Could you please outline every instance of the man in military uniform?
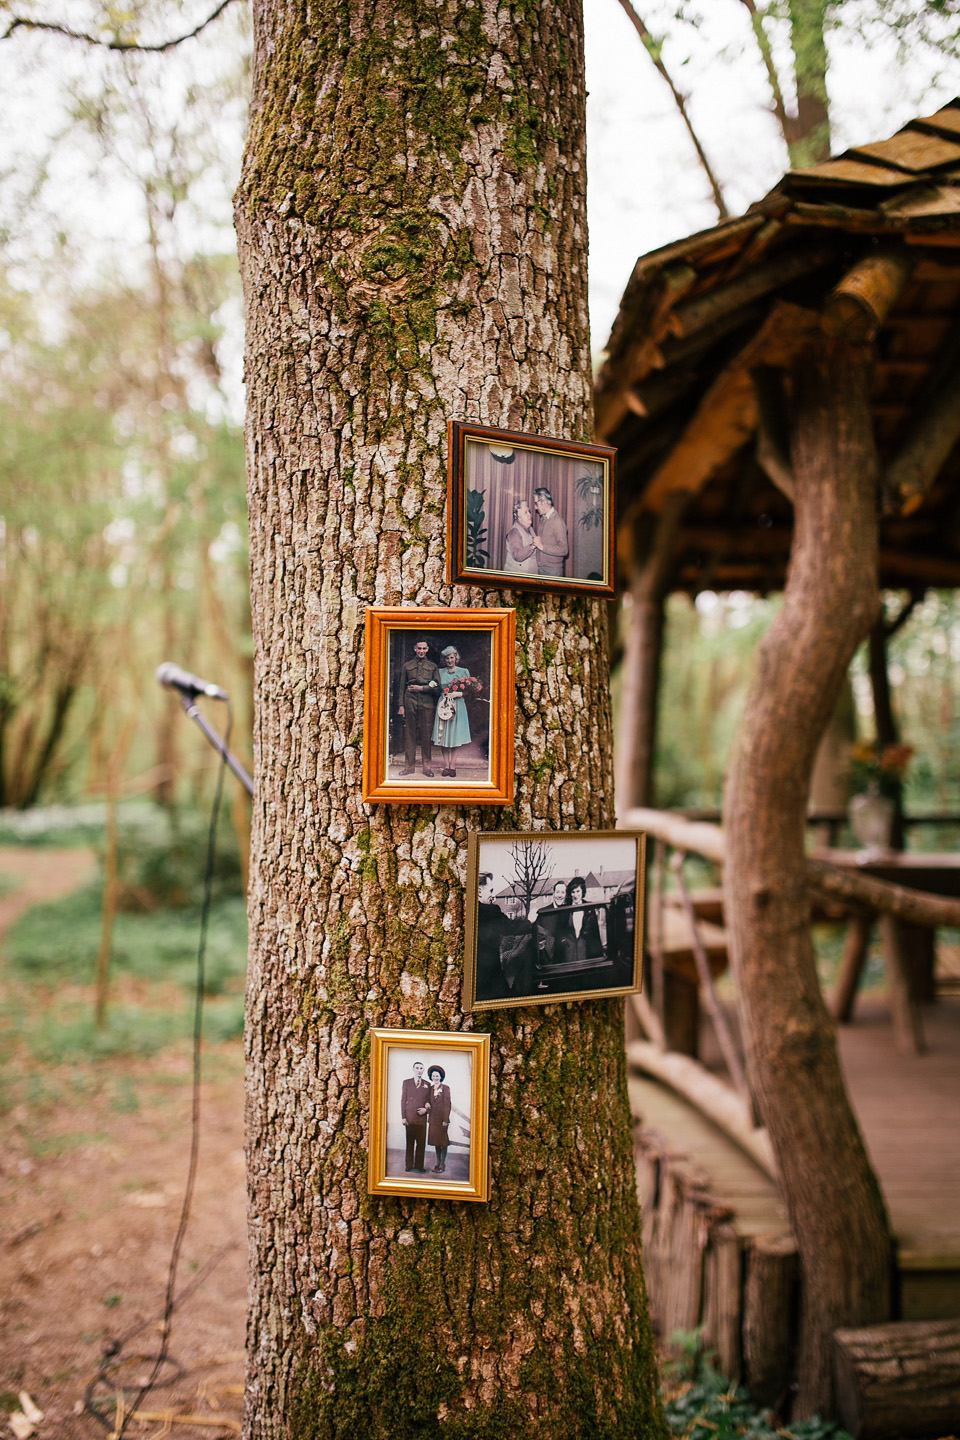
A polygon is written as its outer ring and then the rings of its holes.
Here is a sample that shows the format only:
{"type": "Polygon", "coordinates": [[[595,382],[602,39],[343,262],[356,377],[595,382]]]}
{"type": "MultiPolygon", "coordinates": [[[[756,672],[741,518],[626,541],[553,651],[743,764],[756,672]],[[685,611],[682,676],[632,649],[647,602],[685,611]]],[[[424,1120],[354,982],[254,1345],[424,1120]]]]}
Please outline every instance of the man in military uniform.
{"type": "Polygon", "coordinates": [[[403,777],[414,773],[416,762],[416,746],[420,743],[424,775],[432,779],[432,734],[437,700],[442,690],[438,666],[428,658],[428,643],[421,639],[414,646],[414,658],[405,662],[401,669],[398,714],[404,718],[405,766],[400,772],[403,777]]]}

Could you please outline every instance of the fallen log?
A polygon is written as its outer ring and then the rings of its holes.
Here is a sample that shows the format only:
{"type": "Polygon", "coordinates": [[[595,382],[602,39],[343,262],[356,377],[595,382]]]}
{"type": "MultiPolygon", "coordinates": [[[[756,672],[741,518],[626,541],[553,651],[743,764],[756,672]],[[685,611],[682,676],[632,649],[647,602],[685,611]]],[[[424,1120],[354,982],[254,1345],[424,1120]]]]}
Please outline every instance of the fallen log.
{"type": "Polygon", "coordinates": [[[834,1365],[837,1406],[843,1425],[859,1440],[911,1440],[915,1437],[943,1437],[955,1432],[960,1416],[960,1320],[891,1323],[856,1329],[841,1329],[834,1332],[834,1365]]]}

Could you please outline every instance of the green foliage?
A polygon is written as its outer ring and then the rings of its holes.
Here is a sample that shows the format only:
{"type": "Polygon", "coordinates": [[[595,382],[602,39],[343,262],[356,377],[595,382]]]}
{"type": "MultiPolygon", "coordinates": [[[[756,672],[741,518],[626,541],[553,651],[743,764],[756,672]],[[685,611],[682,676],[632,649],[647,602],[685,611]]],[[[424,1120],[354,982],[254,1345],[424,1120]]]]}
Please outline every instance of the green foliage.
{"type": "MultiPolygon", "coordinates": [[[[7,971],[29,983],[50,986],[91,983],[100,936],[102,894],[100,884],[90,884],[64,897],[30,908],[13,925],[3,941],[7,971]]],[[[135,914],[119,914],[115,920],[110,973],[155,982],[172,981],[191,992],[194,982],[199,913],[194,907],[135,914]]],[[[231,897],[214,904],[207,938],[205,993],[212,996],[226,993],[244,973],[246,950],[245,905],[241,897],[231,897]]]]}
{"type": "Polygon", "coordinates": [[[239,425],[225,422],[214,399],[210,372],[220,331],[212,317],[237,290],[236,269],[219,257],[197,257],[180,266],[161,289],[108,286],[60,297],[61,328],[50,338],[39,305],[4,306],[5,276],[0,268],[0,485],[4,498],[5,599],[0,627],[0,804],[23,808],[69,789],[88,736],[113,722],[127,682],[149,731],[151,708],[167,698],[154,695],[148,679],[160,658],[159,645],[174,639],[201,594],[221,625],[238,633],[237,651],[249,651],[242,436],[239,425]]]}
{"type": "Polygon", "coordinates": [[[484,491],[476,489],[467,489],[466,522],[467,526],[466,545],[466,562],[469,567],[486,568],[490,556],[485,546],[486,536],[484,491]]]}
{"type": "MultiPolygon", "coordinates": [[[[903,782],[903,799],[907,813],[928,810],[960,811],[960,600],[956,592],[930,590],[888,644],[888,668],[895,711],[902,741],[913,747],[913,755],[903,782]]],[[[855,655],[851,671],[858,708],[865,719],[859,729],[868,736],[874,734],[866,646],[855,655]]],[[[942,848],[956,843],[956,834],[938,837],[925,828],[922,835],[913,832],[910,845],[918,845],[921,840],[942,848]]],[[[903,598],[889,594],[885,600],[888,617],[896,615],[903,598]]]]}
{"type": "Polygon", "coordinates": [[[665,1366],[665,1414],[671,1433],[680,1440],[737,1440],[740,1436],[754,1440],[830,1440],[852,1440],[847,1432],[834,1422],[816,1417],[778,1428],[771,1411],[761,1411],[752,1405],[748,1391],[720,1375],[712,1363],[712,1354],[703,1351],[701,1332],[677,1332],[671,1337],[681,1356],[665,1366]]]}
{"type": "MultiPolygon", "coordinates": [[[[121,905],[123,909],[144,910],[167,907],[197,906],[201,903],[208,844],[209,820],[204,814],[192,811],[181,814],[152,806],[124,814],[118,835],[118,872],[121,884],[121,905]]],[[[214,892],[220,897],[243,897],[242,871],[236,835],[228,816],[222,812],[216,838],[213,878],[214,892]]]]}
{"type": "MultiPolygon", "coordinates": [[[[106,818],[106,806],[99,801],[81,805],[55,805],[39,806],[23,811],[8,808],[0,811],[0,845],[30,846],[93,847],[102,841],[106,818]]],[[[143,807],[124,807],[126,814],[143,807]]]]}
{"type": "Polygon", "coordinates": [[[758,600],[744,595],[702,597],[696,607],[683,595],[675,595],[668,601],[655,761],[655,803],[664,807],[719,808],[727,758],[741,713],[756,647],[778,608],[779,600],[758,600]]]}

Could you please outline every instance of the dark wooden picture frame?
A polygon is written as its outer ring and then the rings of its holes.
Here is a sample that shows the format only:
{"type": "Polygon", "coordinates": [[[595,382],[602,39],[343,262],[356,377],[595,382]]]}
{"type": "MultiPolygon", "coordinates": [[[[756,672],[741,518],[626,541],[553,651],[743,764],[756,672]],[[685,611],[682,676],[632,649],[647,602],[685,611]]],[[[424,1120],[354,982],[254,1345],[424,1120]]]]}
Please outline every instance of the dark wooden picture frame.
{"type": "Polygon", "coordinates": [[[512,800],[514,787],[515,611],[503,608],[369,607],[366,618],[362,795],[364,802],[506,804],[512,800]]]}
{"type": "Polygon", "coordinates": [[[453,584],[475,584],[503,589],[525,589],[610,596],[614,594],[614,493],[615,447],[564,441],[458,421],[448,422],[448,577],[453,584]]]}
{"type": "Polygon", "coordinates": [[[493,1009],[627,995],[641,990],[646,836],[640,831],[478,832],[469,835],[463,1006],[466,1011],[493,1009]]]}
{"type": "Polygon", "coordinates": [[[375,1028],[371,1032],[368,1194],[486,1202],[490,1193],[489,1126],[490,1035],[470,1031],[444,1032],[375,1028]],[[422,1082],[415,1091],[409,1083],[417,1078],[422,1082]]]}

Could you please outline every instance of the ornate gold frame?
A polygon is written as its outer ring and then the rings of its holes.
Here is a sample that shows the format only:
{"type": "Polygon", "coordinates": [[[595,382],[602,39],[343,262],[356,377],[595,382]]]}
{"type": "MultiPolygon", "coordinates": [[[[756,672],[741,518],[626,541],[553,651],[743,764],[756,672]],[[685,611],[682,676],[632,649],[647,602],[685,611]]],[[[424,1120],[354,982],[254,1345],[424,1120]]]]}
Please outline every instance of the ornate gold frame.
{"type": "Polygon", "coordinates": [[[500,608],[460,608],[370,607],[366,613],[362,798],[367,803],[429,803],[506,804],[512,802],[514,785],[515,610],[500,608]],[[490,765],[488,781],[471,783],[387,778],[389,729],[389,636],[394,631],[488,632],[492,635],[489,755],[490,765]]]}
{"type": "Polygon", "coordinates": [[[490,1166],[488,1152],[489,1122],[490,1035],[471,1032],[445,1032],[376,1028],[371,1031],[368,1179],[368,1194],[486,1202],[490,1194],[490,1166]],[[426,1064],[442,1063],[443,1052],[469,1052],[473,1058],[471,1080],[469,1177],[467,1182],[424,1175],[387,1176],[388,1058],[392,1049],[405,1049],[416,1055],[423,1057],[426,1064]]]}
{"type": "Polygon", "coordinates": [[[475,832],[468,835],[468,875],[465,896],[465,947],[463,993],[463,1009],[468,1012],[551,1004],[567,1001],[617,997],[639,992],[642,988],[646,836],[644,832],[624,830],[598,831],[475,832]],[[634,946],[632,980],[630,984],[564,991],[546,992],[483,1000],[477,998],[478,894],[478,878],[481,871],[481,852],[484,844],[532,840],[581,847],[599,839],[634,840],[636,847],[636,887],[634,901],[634,946]]]}
{"type": "Polygon", "coordinates": [[[616,449],[610,446],[567,441],[453,420],[448,422],[448,480],[447,535],[448,578],[452,584],[467,584],[492,589],[522,589],[596,596],[613,596],[615,591],[614,548],[615,463],[616,449]],[[600,580],[581,578],[520,575],[491,567],[481,568],[467,566],[467,476],[466,443],[468,439],[489,443],[499,442],[515,451],[540,451],[567,459],[574,465],[578,459],[597,460],[603,465],[602,499],[603,533],[601,548],[605,572],[600,580]]]}

